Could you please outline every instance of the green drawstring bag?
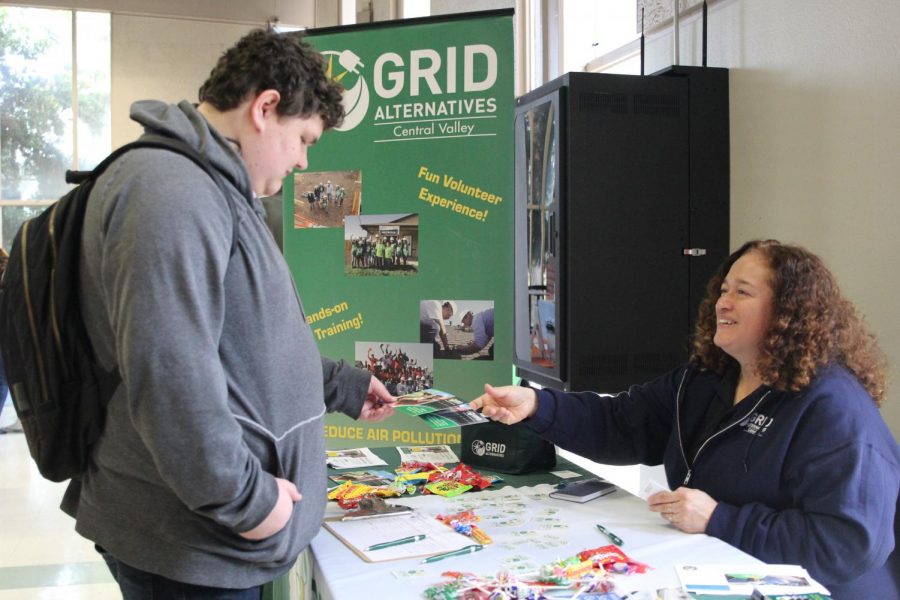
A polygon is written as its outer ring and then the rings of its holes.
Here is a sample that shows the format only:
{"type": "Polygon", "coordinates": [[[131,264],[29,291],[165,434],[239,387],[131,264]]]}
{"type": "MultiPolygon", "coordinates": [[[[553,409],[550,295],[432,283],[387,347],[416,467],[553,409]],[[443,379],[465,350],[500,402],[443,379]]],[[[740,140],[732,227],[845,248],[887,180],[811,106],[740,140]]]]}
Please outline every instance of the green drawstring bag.
{"type": "Polygon", "coordinates": [[[462,427],[461,436],[461,461],[466,464],[491,471],[510,474],[524,474],[552,469],[556,464],[556,453],[555,446],[521,423],[510,425],[493,422],[462,427]]]}

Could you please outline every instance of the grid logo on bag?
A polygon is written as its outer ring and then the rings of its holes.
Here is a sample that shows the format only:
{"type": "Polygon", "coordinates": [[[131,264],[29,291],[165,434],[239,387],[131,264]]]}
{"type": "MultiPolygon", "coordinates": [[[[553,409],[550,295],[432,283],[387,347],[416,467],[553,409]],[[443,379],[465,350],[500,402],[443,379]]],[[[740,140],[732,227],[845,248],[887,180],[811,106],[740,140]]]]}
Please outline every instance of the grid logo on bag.
{"type": "Polygon", "coordinates": [[[546,470],[556,465],[556,452],[553,444],[540,438],[538,434],[519,424],[513,426],[492,422],[462,427],[460,447],[462,461],[472,466],[481,467],[496,472],[514,474],[522,474],[546,470]]]}
{"type": "Polygon", "coordinates": [[[489,442],[485,442],[479,439],[472,441],[471,448],[474,454],[478,456],[491,456],[501,458],[505,458],[506,445],[501,443],[489,442]]]}

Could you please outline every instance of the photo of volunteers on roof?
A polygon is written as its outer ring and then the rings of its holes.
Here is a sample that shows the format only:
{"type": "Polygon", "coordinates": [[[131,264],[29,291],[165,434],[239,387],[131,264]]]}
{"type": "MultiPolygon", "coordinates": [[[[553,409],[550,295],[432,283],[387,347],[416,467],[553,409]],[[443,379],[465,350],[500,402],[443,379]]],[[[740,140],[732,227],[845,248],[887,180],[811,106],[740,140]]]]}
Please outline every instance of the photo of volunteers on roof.
{"type": "Polygon", "coordinates": [[[350,171],[298,172],[294,173],[294,228],[342,227],[346,216],[359,214],[361,201],[361,171],[357,170],[350,171]]]}

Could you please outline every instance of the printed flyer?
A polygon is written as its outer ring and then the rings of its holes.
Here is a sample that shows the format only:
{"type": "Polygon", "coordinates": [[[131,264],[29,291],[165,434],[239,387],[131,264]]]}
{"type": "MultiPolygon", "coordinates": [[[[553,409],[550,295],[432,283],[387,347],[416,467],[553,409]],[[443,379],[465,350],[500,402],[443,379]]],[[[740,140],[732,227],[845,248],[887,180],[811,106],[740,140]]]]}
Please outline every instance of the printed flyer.
{"type": "MultiPolygon", "coordinates": [[[[326,133],[310,151],[309,168],[287,177],[284,188],[284,252],[303,301],[305,313],[323,355],[369,369],[397,397],[433,388],[450,389],[465,403],[482,393],[484,383],[503,385],[512,381],[513,158],[514,74],[512,10],[313,30],[306,37],[324,56],[329,76],[343,85],[346,117],[340,128],[326,133]]],[[[329,449],[388,446],[458,444],[460,417],[436,419],[412,418],[400,413],[383,423],[370,424],[337,414],[326,416],[326,441],[329,449]]]]}

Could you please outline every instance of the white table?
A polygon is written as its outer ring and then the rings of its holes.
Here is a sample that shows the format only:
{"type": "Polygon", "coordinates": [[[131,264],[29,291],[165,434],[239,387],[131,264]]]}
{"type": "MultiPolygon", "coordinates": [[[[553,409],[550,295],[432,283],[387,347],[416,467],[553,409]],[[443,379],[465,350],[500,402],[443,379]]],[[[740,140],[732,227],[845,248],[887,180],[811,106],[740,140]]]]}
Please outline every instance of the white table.
{"type": "MultiPolygon", "coordinates": [[[[624,540],[623,551],[632,559],[650,565],[654,569],[643,575],[617,576],[616,583],[619,592],[677,587],[679,583],[673,566],[677,564],[760,564],[758,560],[719,540],[702,534],[684,534],[647,509],[645,501],[622,490],[583,505],[547,497],[553,486],[544,484],[528,488],[505,488],[468,495],[449,500],[436,496],[424,496],[405,499],[391,499],[392,503],[409,505],[430,515],[454,513],[459,502],[480,502],[475,512],[484,519],[480,525],[495,541],[480,552],[426,564],[417,559],[366,563],[324,528],[311,543],[311,570],[320,597],[324,600],[351,600],[361,598],[390,598],[394,600],[422,598],[424,590],[445,580],[440,574],[447,570],[472,572],[484,575],[496,574],[506,565],[525,562],[537,566],[574,555],[583,550],[611,544],[594,524],[601,523],[624,540]],[[502,512],[492,504],[526,504],[525,508],[505,512],[513,516],[508,524],[498,524],[502,512]],[[397,579],[393,572],[424,570],[421,575],[397,579]]],[[[340,515],[342,510],[330,502],[326,516],[340,515]]]]}

